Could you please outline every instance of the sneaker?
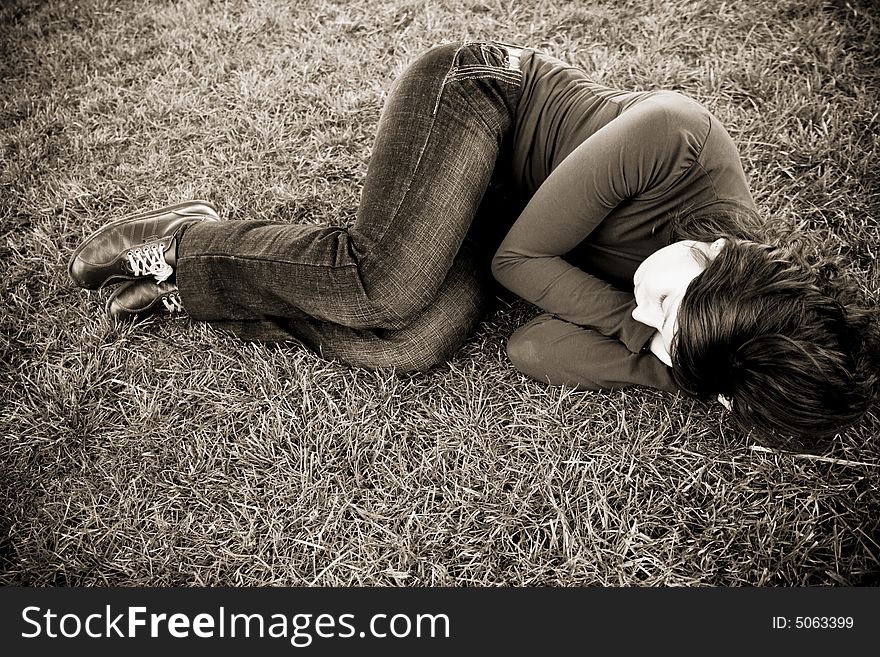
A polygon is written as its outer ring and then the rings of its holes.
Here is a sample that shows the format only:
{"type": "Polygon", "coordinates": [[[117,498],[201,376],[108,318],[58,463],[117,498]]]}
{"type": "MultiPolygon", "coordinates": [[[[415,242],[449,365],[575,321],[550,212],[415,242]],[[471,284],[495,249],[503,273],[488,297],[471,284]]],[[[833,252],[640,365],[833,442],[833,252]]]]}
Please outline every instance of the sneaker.
{"type": "Polygon", "coordinates": [[[108,299],[106,305],[107,311],[112,317],[122,320],[136,320],[159,312],[172,313],[184,312],[177,286],[166,281],[156,283],[151,280],[135,280],[118,287],[108,299]]]}
{"type": "Polygon", "coordinates": [[[212,205],[204,201],[189,201],[140,214],[128,216],[110,223],[91,234],[73,253],[68,266],[69,275],[76,284],[86,289],[97,289],[112,283],[152,275],[157,282],[167,281],[173,273],[179,236],[183,227],[199,221],[220,221],[212,205]]]}

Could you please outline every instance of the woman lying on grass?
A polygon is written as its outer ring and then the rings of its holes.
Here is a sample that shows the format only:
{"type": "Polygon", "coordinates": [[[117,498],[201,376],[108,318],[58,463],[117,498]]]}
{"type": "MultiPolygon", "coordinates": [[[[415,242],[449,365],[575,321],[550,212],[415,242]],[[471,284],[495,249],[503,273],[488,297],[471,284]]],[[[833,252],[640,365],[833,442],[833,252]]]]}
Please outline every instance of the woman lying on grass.
{"type": "Polygon", "coordinates": [[[68,272],[76,283],[90,290],[125,281],[108,299],[108,311],[117,318],[137,318],[157,311],[180,310],[251,340],[299,340],[324,356],[367,368],[392,367],[402,372],[426,369],[448,358],[474,331],[491,297],[491,277],[545,312],[513,333],[507,354],[519,371],[545,382],[594,389],[640,385],[720,399],[743,424],[783,436],[825,438],[862,417],[875,397],[877,380],[877,323],[819,278],[803,259],[783,247],[761,243],[757,214],[735,144],[716,118],[695,101],[671,91],[626,92],[595,84],[580,70],[539,52],[493,42],[437,46],[414,62],[395,83],[384,108],[355,223],[350,228],[287,224],[268,220],[221,221],[209,203],[194,201],[116,220],[88,237],[72,256],[68,272]],[[504,221],[512,204],[515,222],[504,221]]]}

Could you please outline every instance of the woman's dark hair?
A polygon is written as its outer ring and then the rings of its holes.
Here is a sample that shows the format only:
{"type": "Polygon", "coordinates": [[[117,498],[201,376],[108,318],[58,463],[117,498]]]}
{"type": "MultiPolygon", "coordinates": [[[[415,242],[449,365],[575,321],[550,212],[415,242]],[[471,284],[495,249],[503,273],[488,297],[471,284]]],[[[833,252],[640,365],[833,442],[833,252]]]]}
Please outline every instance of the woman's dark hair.
{"type": "MultiPolygon", "coordinates": [[[[732,402],[732,414],[744,429],[756,429],[767,434],[756,438],[771,444],[809,449],[823,445],[830,437],[863,416],[878,393],[878,343],[876,318],[868,311],[850,303],[852,287],[822,279],[821,266],[812,264],[794,248],[767,245],[751,239],[753,214],[742,208],[731,208],[693,223],[714,233],[691,238],[707,241],[726,236],[727,243],[688,287],[678,311],[678,329],[672,351],[673,377],[684,390],[701,397],[722,395],[732,402]]],[[[678,239],[693,235],[688,229],[691,218],[676,225],[678,239]]]]}

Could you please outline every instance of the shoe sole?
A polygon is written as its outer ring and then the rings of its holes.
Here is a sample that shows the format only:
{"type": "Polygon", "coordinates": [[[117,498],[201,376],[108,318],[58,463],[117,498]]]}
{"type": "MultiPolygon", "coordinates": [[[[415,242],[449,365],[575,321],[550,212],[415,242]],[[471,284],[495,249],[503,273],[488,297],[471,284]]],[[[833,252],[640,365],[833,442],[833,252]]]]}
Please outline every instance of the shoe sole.
{"type": "MultiPolygon", "coordinates": [[[[190,207],[203,206],[211,210],[214,216],[205,220],[212,221],[219,221],[219,218],[213,205],[207,201],[201,200],[191,200],[141,213],[128,215],[104,225],[93,232],[83,240],[73,253],[69,260],[67,268],[68,277],[75,280],[72,269],[75,261],[81,252],[93,237],[99,233],[132,221],[152,218],[160,215],[178,211],[190,207]]],[[[108,280],[96,289],[101,289],[113,281],[108,280]]]]}

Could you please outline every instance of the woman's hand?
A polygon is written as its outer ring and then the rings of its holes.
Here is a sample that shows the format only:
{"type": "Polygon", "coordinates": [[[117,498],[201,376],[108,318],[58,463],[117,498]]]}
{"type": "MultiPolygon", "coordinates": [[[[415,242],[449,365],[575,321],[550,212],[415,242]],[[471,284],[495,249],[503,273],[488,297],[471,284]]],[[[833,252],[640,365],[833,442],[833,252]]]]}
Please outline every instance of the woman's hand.
{"type": "Polygon", "coordinates": [[[672,367],[672,363],[671,358],[664,345],[663,340],[659,332],[655,331],[651,338],[649,346],[650,350],[660,360],[669,367],[672,367]]]}

